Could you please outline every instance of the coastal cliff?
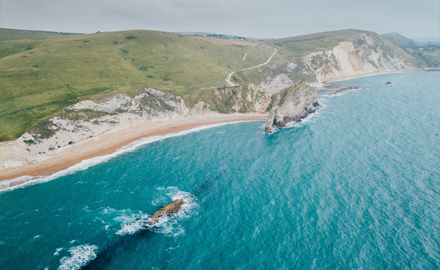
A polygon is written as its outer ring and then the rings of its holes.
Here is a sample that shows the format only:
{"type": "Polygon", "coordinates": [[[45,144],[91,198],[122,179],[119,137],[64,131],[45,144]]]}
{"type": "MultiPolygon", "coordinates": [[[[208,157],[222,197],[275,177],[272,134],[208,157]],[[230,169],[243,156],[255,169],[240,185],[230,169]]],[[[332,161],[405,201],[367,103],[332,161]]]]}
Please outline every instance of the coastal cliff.
{"type": "MultiPolygon", "coordinates": [[[[94,88],[82,96],[82,87],[65,84],[56,89],[44,88],[45,93],[34,98],[38,106],[23,110],[20,106],[30,106],[28,101],[21,104],[24,98],[11,99],[10,105],[4,107],[3,126],[3,138],[15,138],[15,140],[0,142],[0,169],[9,168],[42,161],[72,145],[99,138],[103,134],[115,132],[147,120],[164,122],[170,119],[196,117],[210,113],[253,113],[269,114],[266,126],[266,132],[271,132],[272,125],[285,126],[288,121],[298,121],[315,111],[318,105],[315,88],[323,87],[328,80],[370,73],[413,69],[415,65],[409,54],[374,33],[356,30],[338,31],[262,42],[243,45],[231,44],[235,51],[238,47],[242,54],[238,54],[240,61],[253,62],[253,66],[245,68],[244,62],[238,66],[221,62],[230,58],[233,53],[218,59],[215,65],[225,68],[222,74],[229,72],[227,78],[232,82],[230,86],[212,86],[213,81],[220,71],[205,68],[191,69],[195,73],[190,76],[164,76],[159,79],[154,65],[137,67],[135,73],[132,69],[114,86],[106,85],[101,88],[94,88]],[[119,83],[129,79],[133,74],[137,74],[145,80],[144,84],[119,83]],[[50,101],[57,98],[56,90],[66,95],[66,100],[56,106],[50,101]],[[184,88],[178,78],[193,79],[195,83],[202,80],[203,84],[189,84],[184,88]],[[18,124],[10,119],[31,120],[28,124],[18,124]],[[146,85],[157,85],[160,87],[150,87],[146,85]],[[23,114],[33,114],[26,118],[23,114]]],[[[129,46],[135,40],[122,36],[120,41],[129,46]]],[[[204,56],[208,43],[203,43],[197,52],[204,56]]],[[[30,63],[35,60],[30,52],[22,52],[30,63]]],[[[13,63],[15,55],[2,59],[13,63]]],[[[19,85],[18,81],[10,81],[7,85],[19,85]]],[[[116,52],[127,54],[126,48],[116,52]]],[[[136,35],[151,35],[140,32],[136,35]]],[[[164,64],[159,60],[157,67],[164,64]]],[[[184,38],[168,34],[174,38],[184,38]]],[[[11,94],[19,92],[10,90],[11,94]]],[[[30,76],[27,81],[33,82],[30,76]]],[[[40,68],[39,64],[33,68],[40,68]]],[[[168,66],[163,70],[170,70],[168,66]]]]}
{"type": "Polygon", "coordinates": [[[273,125],[281,127],[286,126],[286,122],[293,121],[299,122],[310,114],[316,111],[317,107],[319,106],[316,89],[306,84],[301,82],[287,90],[279,92],[275,97],[264,131],[271,134],[273,125]]]}
{"type": "Polygon", "coordinates": [[[305,38],[301,41],[294,40],[289,39],[277,41],[272,41],[272,45],[279,49],[280,53],[287,54],[292,54],[292,56],[280,56],[277,62],[269,65],[251,70],[237,72],[237,76],[242,83],[251,82],[255,83],[258,87],[270,94],[273,95],[284,89],[293,86],[299,81],[303,81],[314,87],[323,87],[328,80],[378,72],[390,72],[400,70],[410,70],[416,68],[414,61],[410,55],[373,32],[353,32],[348,40],[335,39],[339,41],[326,45],[321,45],[318,47],[329,47],[326,49],[320,49],[307,53],[302,56],[298,56],[291,52],[297,50],[304,50],[302,42],[309,43],[313,40],[325,44],[325,40],[329,38],[324,35],[313,39],[309,38],[305,38]],[[293,50],[292,46],[299,46],[293,50]]]}
{"type": "Polygon", "coordinates": [[[377,37],[367,34],[361,34],[357,40],[340,42],[339,45],[329,50],[315,52],[307,55],[301,60],[316,76],[316,84],[321,87],[323,83],[328,80],[346,76],[358,75],[375,72],[380,72],[413,69],[414,67],[402,54],[402,52],[398,52],[377,37]]]}
{"type": "Polygon", "coordinates": [[[205,101],[199,98],[192,107],[188,107],[183,99],[170,93],[139,85],[135,85],[121,93],[107,94],[92,100],[87,99],[67,107],[60,113],[55,116],[42,121],[14,141],[0,143],[0,169],[10,168],[38,162],[48,159],[54,154],[72,146],[89,140],[98,139],[102,134],[112,133],[149,120],[164,122],[170,119],[180,118],[184,119],[202,116],[206,114],[218,113],[214,108],[220,104],[226,103],[229,109],[228,113],[243,112],[254,112],[265,114],[271,101],[271,96],[252,85],[248,87],[237,86],[214,90],[217,98],[205,101]]]}

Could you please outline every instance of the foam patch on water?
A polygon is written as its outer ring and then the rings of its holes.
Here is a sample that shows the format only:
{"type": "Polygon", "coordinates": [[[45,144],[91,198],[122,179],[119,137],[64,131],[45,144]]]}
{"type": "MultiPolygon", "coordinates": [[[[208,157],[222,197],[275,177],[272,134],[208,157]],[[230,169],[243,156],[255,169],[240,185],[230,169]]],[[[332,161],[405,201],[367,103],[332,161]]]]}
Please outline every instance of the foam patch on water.
{"type": "Polygon", "coordinates": [[[146,229],[146,221],[150,215],[144,214],[143,215],[139,215],[129,218],[126,219],[121,226],[121,229],[116,232],[117,235],[120,235],[133,234],[140,230],[145,229],[146,229]]]}
{"type": "MultiPolygon", "coordinates": [[[[152,225],[150,224],[151,216],[141,212],[138,214],[130,213],[130,210],[120,210],[121,215],[113,219],[120,222],[121,222],[121,228],[115,233],[118,235],[122,235],[133,234],[141,230],[149,229],[157,233],[164,234],[168,236],[178,236],[184,234],[185,232],[184,228],[179,223],[179,221],[185,218],[189,218],[195,211],[197,204],[195,201],[195,196],[187,192],[179,191],[177,187],[169,187],[167,188],[158,188],[159,190],[163,190],[167,192],[168,200],[165,196],[160,200],[162,205],[169,203],[170,199],[173,201],[180,199],[184,200],[184,203],[179,211],[171,216],[165,215],[157,219],[156,223],[152,225]]],[[[106,211],[118,211],[113,209],[106,209],[106,211]]],[[[153,201],[157,203],[157,200],[153,201]]]]}
{"type": "Polygon", "coordinates": [[[112,231],[116,226],[121,228],[115,233],[118,235],[132,234],[139,230],[143,228],[141,223],[145,220],[150,216],[141,212],[143,211],[139,211],[128,209],[117,210],[109,207],[106,207],[100,211],[100,215],[98,215],[97,219],[101,219],[104,225],[104,229],[107,231],[112,231]]]}
{"type": "Polygon", "coordinates": [[[182,136],[208,129],[221,126],[245,122],[250,122],[248,121],[238,121],[232,122],[222,123],[198,127],[192,129],[170,134],[143,138],[125,146],[111,154],[100,156],[85,160],[62,171],[57,172],[49,176],[24,176],[0,182],[0,192],[10,191],[14,189],[21,188],[31,185],[51,181],[58,178],[81,171],[83,171],[91,167],[108,161],[118,156],[135,151],[144,146],[149,144],[169,138],[182,136]]]}
{"type": "Polygon", "coordinates": [[[62,248],[57,248],[55,254],[54,252],[54,256],[56,256],[60,255],[60,252],[64,249],[62,248]]]}
{"type": "Polygon", "coordinates": [[[79,269],[90,261],[96,258],[97,256],[95,252],[98,248],[96,245],[91,245],[83,244],[85,245],[76,246],[69,249],[71,255],[69,258],[68,256],[61,258],[60,262],[61,264],[58,269],[61,270],[74,270],[79,269]]]}

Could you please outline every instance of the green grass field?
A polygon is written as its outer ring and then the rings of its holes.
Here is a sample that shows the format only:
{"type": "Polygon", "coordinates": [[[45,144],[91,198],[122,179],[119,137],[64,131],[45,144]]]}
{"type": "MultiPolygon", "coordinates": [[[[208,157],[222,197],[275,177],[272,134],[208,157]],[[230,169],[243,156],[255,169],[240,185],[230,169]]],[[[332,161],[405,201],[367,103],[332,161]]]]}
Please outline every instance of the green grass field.
{"type": "MultiPolygon", "coordinates": [[[[269,64],[284,64],[289,61],[293,61],[313,51],[330,49],[341,42],[358,38],[360,33],[368,33],[360,30],[345,30],[260,42],[217,39],[183,35],[165,32],[139,30],[90,34],[70,34],[49,32],[0,29],[0,141],[16,139],[40,120],[60,113],[62,109],[83,99],[91,99],[125,91],[136,85],[142,85],[169,92],[182,97],[187,105],[191,106],[199,100],[209,101],[215,99],[214,88],[226,86],[225,78],[230,71],[245,69],[265,62],[274,51],[273,47],[277,48],[278,52],[269,64]]],[[[252,78],[237,72],[232,79],[245,85],[249,79],[257,83],[264,79],[272,70],[266,65],[252,78]]],[[[228,112],[228,104],[213,104],[214,108],[222,112],[228,112]]],[[[406,52],[385,40],[388,44],[410,57],[406,52]]],[[[278,65],[277,69],[282,69],[283,65],[278,65]]]]}
{"type": "Polygon", "coordinates": [[[244,41],[233,41],[180,35],[171,33],[151,31],[131,31],[104,33],[85,35],[68,35],[44,32],[28,33],[18,30],[1,29],[0,54],[1,91],[0,100],[0,141],[13,139],[21,135],[40,119],[56,114],[66,106],[74,103],[83,98],[88,98],[99,92],[117,89],[124,86],[141,84],[182,96],[191,107],[208,88],[220,87],[226,84],[224,80],[228,72],[263,63],[272,53],[273,49],[264,43],[244,41]],[[242,57],[249,52],[244,63],[242,57]]]}

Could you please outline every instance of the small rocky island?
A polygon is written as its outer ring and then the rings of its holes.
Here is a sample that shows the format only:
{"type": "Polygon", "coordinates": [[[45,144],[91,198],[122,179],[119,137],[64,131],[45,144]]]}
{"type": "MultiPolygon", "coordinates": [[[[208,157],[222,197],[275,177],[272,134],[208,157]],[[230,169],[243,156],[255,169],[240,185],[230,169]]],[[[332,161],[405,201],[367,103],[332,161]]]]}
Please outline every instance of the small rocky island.
{"type": "Polygon", "coordinates": [[[170,216],[170,215],[174,214],[180,210],[182,205],[184,204],[184,201],[181,199],[179,199],[169,204],[167,204],[160,210],[154,213],[149,223],[152,225],[158,222],[158,218],[162,217],[162,216],[166,215],[170,216]]]}
{"type": "Polygon", "coordinates": [[[336,95],[340,93],[345,92],[349,90],[355,90],[360,88],[356,86],[353,87],[348,87],[340,89],[329,94],[329,96],[336,95]]]}
{"type": "Polygon", "coordinates": [[[302,82],[286,90],[279,92],[274,98],[272,106],[265,128],[265,133],[271,133],[273,125],[281,127],[285,127],[287,122],[292,121],[300,122],[310,114],[315,112],[317,107],[319,106],[316,89],[302,82]]]}

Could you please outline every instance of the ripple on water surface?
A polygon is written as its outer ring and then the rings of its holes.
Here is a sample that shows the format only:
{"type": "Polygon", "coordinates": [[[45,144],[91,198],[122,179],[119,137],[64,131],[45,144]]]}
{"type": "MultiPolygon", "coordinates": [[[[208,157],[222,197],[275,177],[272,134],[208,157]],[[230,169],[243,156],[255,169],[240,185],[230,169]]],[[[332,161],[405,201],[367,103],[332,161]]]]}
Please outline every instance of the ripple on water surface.
{"type": "Polygon", "coordinates": [[[440,135],[440,78],[439,73],[420,72],[366,77],[337,83],[342,87],[355,85],[365,89],[332,96],[320,92],[321,110],[302,123],[279,129],[274,134],[264,134],[264,125],[261,121],[220,126],[162,140],[149,141],[124,153],[105,158],[105,162],[97,162],[87,168],[56,176],[50,181],[1,193],[0,269],[79,269],[100,265],[100,269],[351,269],[439,269],[440,177],[438,162],[440,135]],[[158,224],[149,227],[148,219],[164,205],[180,198],[186,202],[176,216],[162,218],[158,224]],[[393,85],[384,85],[389,80],[393,85]]]}

